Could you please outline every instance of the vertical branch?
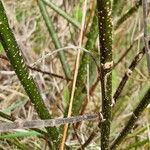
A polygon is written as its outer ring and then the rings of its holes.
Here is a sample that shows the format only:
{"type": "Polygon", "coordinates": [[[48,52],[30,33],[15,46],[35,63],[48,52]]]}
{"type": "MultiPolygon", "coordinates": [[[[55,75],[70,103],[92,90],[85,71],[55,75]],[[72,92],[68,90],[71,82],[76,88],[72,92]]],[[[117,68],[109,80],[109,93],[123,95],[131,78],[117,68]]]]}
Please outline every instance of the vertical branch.
{"type": "MultiPolygon", "coordinates": [[[[29,73],[28,70],[27,66],[25,63],[23,58],[19,47],[11,30],[9,26],[8,20],[2,3],[1,0],[0,1],[0,40],[5,50],[7,57],[9,58],[10,62],[14,69],[16,74],[18,77],[27,94],[31,100],[38,114],[41,119],[50,119],[51,117],[51,116],[43,101],[39,91],[33,79],[29,73]]],[[[58,132],[56,127],[52,128],[48,128],[50,127],[46,128],[52,140],[56,142],[58,138],[58,132]]]]}
{"type": "Polygon", "coordinates": [[[104,150],[108,150],[109,146],[110,125],[111,117],[111,112],[112,94],[112,72],[111,74],[113,64],[112,57],[112,27],[111,8],[111,0],[97,0],[98,14],[99,32],[100,53],[101,72],[102,77],[101,78],[101,82],[102,100],[102,113],[104,120],[101,125],[101,149],[104,150]]]}
{"type": "Polygon", "coordinates": [[[143,0],[142,2],[143,8],[143,19],[144,33],[144,41],[146,54],[147,62],[148,70],[150,76],[150,50],[148,44],[148,37],[147,33],[148,35],[147,30],[147,0],[143,0]]]}

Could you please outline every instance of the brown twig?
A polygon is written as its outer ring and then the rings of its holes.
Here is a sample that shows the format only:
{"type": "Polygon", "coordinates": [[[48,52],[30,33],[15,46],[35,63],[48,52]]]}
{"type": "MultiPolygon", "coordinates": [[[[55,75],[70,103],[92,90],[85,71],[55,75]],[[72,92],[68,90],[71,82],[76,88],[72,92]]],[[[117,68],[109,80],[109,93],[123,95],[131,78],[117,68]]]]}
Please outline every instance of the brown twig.
{"type": "Polygon", "coordinates": [[[145,48],[143,48],[134,58],[125,74],[124,75],[115,93],[113,97],[113,101],[116,102],[122,91],[125,85],[132,73],[135,68],[140,61],[143,57],[145,53],[145,48]]]}
{"type": "Polygon", "coordinates": [[[134,40],[127,50],[126,50],[116,63],[115,62],[113,67],[114,68],[122,61],[132,48],[136,42],[138,40],[134,40]]]}
{"type": "Polygon", "coordinates": [[[89,137],[85,142],[78,150],[82,150],[86,148],[84,147],[87,147],[94,138],[96,135],[95,129],[90,135],[89,137]]]}
{"type": "Polygon", "coordinates": [[[11,121],[15,121],[17,119],[13,116],[11,116],[6,114],[1,111],[0,112],[0,117],[4,118],[11,121]]]}
{"type": "MultiPolygon", "coordinates": [[[[32,67],[28,65],[27,66],[28,68],[34,71],[40,72],[41,73],[46,74],[50,76],[56,77],[64,80],[68,80],[71,81],[71,79],[67,79],[64,77],[60,75],[53,73],[45,71],[43,71],[40,69],[33,67],[32,67]]],[[[9,61],[7,57],[1,54],[0,53],[0,58],[5,60],[8,61],[9,61]]]]}

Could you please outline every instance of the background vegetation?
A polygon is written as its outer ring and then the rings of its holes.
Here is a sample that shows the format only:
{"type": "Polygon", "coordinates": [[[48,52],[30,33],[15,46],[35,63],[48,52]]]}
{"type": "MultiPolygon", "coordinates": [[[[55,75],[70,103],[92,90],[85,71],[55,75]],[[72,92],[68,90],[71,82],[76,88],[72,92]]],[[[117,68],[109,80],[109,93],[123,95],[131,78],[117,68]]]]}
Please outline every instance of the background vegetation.
{"type": "MultiPolygon", "coordinates": [[[[149,141],[150,135],[149,131],[150,113],[149,109],[150,95],[150,81],[148,75],[146,59],[144,48],[143,33],[142,0],[127,1],[121,0],[113,0],[112,6],[108,0],[109,5],[105,7],[112,8],[112,19],[107,22],[107,20],[101,21],[104,15],[99,15],[98,11],[105,11],[101,0],[96,1],[94,0],[78,0],[16,0],[2,0],[8,18],[10,29],[14,32],[15,39],[9,30],[3,34],[1,33],[7,30],[7,21],[4,19],[2,5],[0,7],[0,24],[2,20],[6,28],[3,30],[0,25],[0,111],[1,122],[25,120],[48,119],[61,117],[74,116],[85,114],[95,114],[101,112],[107,121],[104,123],[98,120],[92,121],[87,121],[68,126],[66,138],[63,129],[67,129],[63,126],[57,127],[42,128],[42,129],[37,128],[30,130],[18,130],[6,132],[0,134],[0,149],[21,149],[25,150],[32,149],[59,149],[60,145],[63,145],[63,136],[66,140],[65,149],[84,149],[93,150],[100,149],[100,144],[104,150],[110,146],[110,149],[132,149],[141,150],[150,148],[149,141]],[[99,43],[103,43],[103,39],[106,39],[99,52],[99,43]],[[109,51],[108,55],[102,51],[103,48],[109,51]],[[13,41],[9,46],[8,36],[13,41]],[[109,62],[104,70],[102,65],[109,62]],[[97,3],[101,4],[98,8],[97,9],[97,3]],[[9,50],[14,51],[10,55],[9,50]],[[22,55],[18,54],[21,49],[22,55]],[[12,48],[15,43],[15,49],[12,48]],[[112,62],[112,54],[113,56],[113,65],[112,62]],[[118,136],[121,131],[120,138],[118,136]],[[78,74],[76,79],[75,74],[78,74]],[[112,74],[106,74],[112,72],[112,74]]],[[[104,13],[105,18],[109,18],[109,13],[104,13]]],[[[150,33],[150,24],[148,24],[148,33],[150,33]]],[[[148,17],[150,8],[148,2],[148,17]]]]}

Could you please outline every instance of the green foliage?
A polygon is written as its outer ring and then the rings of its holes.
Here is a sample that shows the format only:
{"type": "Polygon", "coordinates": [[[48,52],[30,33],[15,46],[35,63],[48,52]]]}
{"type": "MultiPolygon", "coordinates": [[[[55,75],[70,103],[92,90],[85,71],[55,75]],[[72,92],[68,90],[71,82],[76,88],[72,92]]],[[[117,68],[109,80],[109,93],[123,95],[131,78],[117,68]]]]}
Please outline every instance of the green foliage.
{"type": "Polygon", "coordinates": [[[82,9],[80,5],[78,4],[74,9],[73,13],[74,17],[77,21],[81,23],[82,19],[82,9]]]}
{"type": "Polygon", "coordinates": [[[26,12],[21,11],[20,9],[16,9],[16,18],[18,22],[21,22],[23,20],[23,16],[24,16],[26,12]]]}
{"type": "Polygon", "coordinates": [[[25,105],[25,103],[28,101],[26,100],[21,99],[17,100],[17,102],[12,104],[6,108],[1,111],[5,113],[10,113],[14,110],[18,108],[20,108],[25,105]]]}
{"type": "Polygon", "coordinates": [[[70,91],[68,87],[69,86],[65,86],[63,92],[63,99],[65,109],[69,104],[68,101],[69,103],[70,97],[70,91]]]}
{"type": "MultiPolygon", "coordinates": [[[[78,72],[76,88],[74,98],[73,104],[73,108],[72,112],[77,115],[79,112],[81,108],[83,101],[85,98],[87,92],[86,91],[86,86],[85,88],[87,76],[87,65],[89,65],[90,76],[90,80],[89,82],[91,83],[90,86],[92,85],[95,78],[93,79],[91,78],[95,76],[96,72],[96,65],[92,58],[91,57],[87,52],[84,52],[82,56],[81,62],[80,63],[79,72],[78,72]]],[[[85,48],[86,49],[93,55],[94,55],[95,51],[95,45],[98,34],[97,31],[98,27],[97,20],[97,16],[95,15],[92,21],[92,22],[89,33],[87,35],[88,39],[86,43],[85,48]]]]}
{"type": "Polygon", "coordinates": [[[77,21],[81,23],[82,21],[82,16],[83,12],[82,11],[82,5],[84,1],[82,0],[80,0],[77,6],[75,6],[73,12],[73,16],[77,21]]]}
{"type": "Polygon", "coordinates": [[[126,1],[122,0],[114,0],[113,3],[112,14],[115,18],[115,16],[120,16],[121,12],[122,14],[123,8],[125,5],[126,1]]]}
{"type": "Polygon", "coordinates": [[[1,54],[4,50],[2,45],[0,41],[0,52],[1,54]]]}
{"type": "Polygon", "coordinates": [[[0,139],[14,139],[23,137],[36,136],[41,136],[43,135],[35,131],[23,131],[21,132],[12,133],[6,134],[2,134],[0,135],[0,139]]]}

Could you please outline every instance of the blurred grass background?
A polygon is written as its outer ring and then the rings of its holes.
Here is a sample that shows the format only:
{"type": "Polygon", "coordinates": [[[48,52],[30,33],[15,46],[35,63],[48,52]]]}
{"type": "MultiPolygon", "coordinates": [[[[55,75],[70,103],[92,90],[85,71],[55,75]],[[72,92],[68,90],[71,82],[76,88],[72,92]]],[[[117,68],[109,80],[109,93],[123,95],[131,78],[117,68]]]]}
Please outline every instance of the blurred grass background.
{"type": "MultiPolygon", "coordinates": [[[[36,0],[3,0],[9,20],[12,29],[23,53],[26,63],[31,64],[48,53],[56,50],[42,17],[39,9],[36,0]]],[[[113,71],[113,93],[114,93],[125,72],[136,54],[142,49],[143,45],[142,33],[143,29],[142,18],[141,16],[142,12],[141,6],[124,23],[120,25],[118,29],[113,31],[113,56],[114,62],[117,62],[120,58],[133,43],[133,46],[124,59],[117,65],[113,71]]],[[[30,102],[12,69],[11,65],[6,61],[0,59],[0,110],[3,112],[24,120],[28,120],[37,119],[37,115],[34,110],[32,105],[30,102]]],[[[145,56],[136,68],[133,73],[119,98],[120,100],[113,109],[111,136],[111,140],[113,140],[127,121],[133,110],[141,99],[142,96],[145,92],[150,83],[148,76],[145,56]]],[[[46,105],[53,117],[62,117],[64,113],[66,104],[66,99],[69,99],[69,90],[71,86],[70,82],[37,72],[31,71],[32,75],[36,81],[38,85],[43,98],[46,105]]],[[[0,134],[0,148],[3,149],[48,149],[47,143],[39,133],[31,131],[23,131],[25,130],[14,133],[0,134]]],[[[148,107],[138,121],[133,132],[131,132],[118,149],[129,149],[144,150],[150,148],[149,138],[150,130],[149,132],[150,112],[149,107],[148,107]]],[[[80,33],[79,29],[70,24],[62,17],[58,13],[47,7],[48,12],[54,24],[56,32],[63,47],[72,46],[78,46],[79,33],[80,33]]],[[[80,24],[82,20],[82,10],[83,0],[53,0],[54,3],[70,15],[75,20],[80,24]]],[[[43,60],[36,66],[42,70],[65,76],[62,69],[61,64],[56,54],[43,60]]],[[[99,112],[100,102],[100,86],[98,84],[90,98],[84,111],[84,113],[92,113],[99,112]]],[[[122,17],[129,9],[135,5],[136,0],[128,1],[120,0],[113,13],[113,24],[115,25],[118,19],[122,17]]],[[[96,122],[85,122],[76,130],[83,144],[86,141],[90,134],[96,126],[96,122]]],[[[65,51],[66,57],[71,67],[71,71],[73,72],[75,63],[76,52],[70,49],[65,51]]],[[[67,144],[73,149],[77,149],[80,145],[77,139],[72,140],[73,129],[70,129],[67,144]]],[[[97,132],[97,135],[91,142],[87,149],[99,149],[99,135],[97,132]]],[[[87,21],[92,11],[92,6],[93,0],[88,1],[87,21]]],[[[0,54],[5,55],[1,43],[0,45],[0,54]]],[[[84,37],[83,42],[83,48],[86,45],[87,37],[84,37]]],[[[87,25],[87,32],[88,34],[91,21],[85,25],[87,25]]],[[[94,50],[98,48],[98,41],[96,41],[94,50]]],[[[150,34],[150,24],[148,24],[148,31],[150,34]]],[[[96,72],[94,82],[98,76],[96,72]]],[[[0,121],[6,121],[2,117],[0,121]]]]}

